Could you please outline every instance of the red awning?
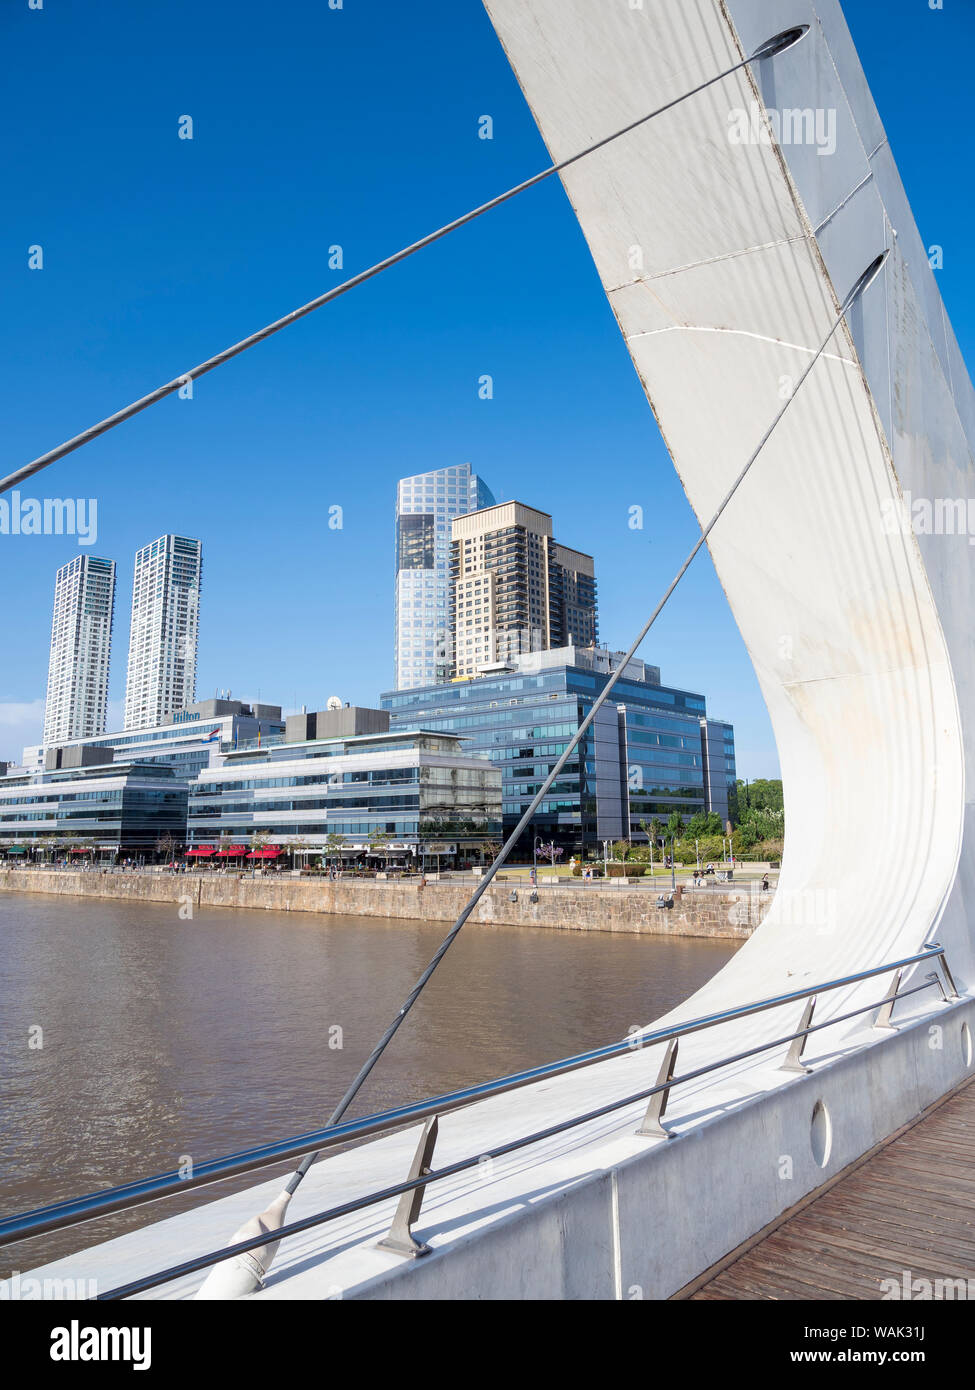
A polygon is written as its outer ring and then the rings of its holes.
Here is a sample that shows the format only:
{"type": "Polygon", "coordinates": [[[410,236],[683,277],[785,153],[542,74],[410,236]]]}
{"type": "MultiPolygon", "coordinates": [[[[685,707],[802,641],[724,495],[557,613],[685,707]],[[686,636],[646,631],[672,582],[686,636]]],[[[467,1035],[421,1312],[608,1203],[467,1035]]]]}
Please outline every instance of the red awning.
{"type": "Polygon", "coordinates": [[[247,854],[247,845],[234,845],[229,848],[217,851],[217,857],[238,857],[247,854]]]}
{"type": "Polygon", "coordinates": [[[265,859],[278,857],[282,851],[276,848],[265,848],[267,849],[249,852],[246,857],[250,859],[265,859]]]}
{"type": "Polygon", "coordinates": [[[215,852],[214,846],[199,846],[201,847],[192,848],[187,851],[187,857],[193,856],[204,857],[212,856],[215,852]]]}
{"type": "Polygon", "coordinates": [[[73,854],[86,854],[91,852],[91,848],[78,847],[74,847],[69,851],[73,854]]]}

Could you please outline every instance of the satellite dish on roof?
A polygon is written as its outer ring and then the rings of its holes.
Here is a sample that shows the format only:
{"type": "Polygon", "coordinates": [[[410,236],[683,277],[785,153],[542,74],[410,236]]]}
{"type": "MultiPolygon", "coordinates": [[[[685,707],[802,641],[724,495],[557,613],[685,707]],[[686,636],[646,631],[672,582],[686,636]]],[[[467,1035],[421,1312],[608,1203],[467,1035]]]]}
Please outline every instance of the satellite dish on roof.
{"type": "Polygon", "coordinates": [[[327,710],[332,711],[342,709],[342,702],[340,698],[334,695],[328,698],[326,706],[327,710]]]}

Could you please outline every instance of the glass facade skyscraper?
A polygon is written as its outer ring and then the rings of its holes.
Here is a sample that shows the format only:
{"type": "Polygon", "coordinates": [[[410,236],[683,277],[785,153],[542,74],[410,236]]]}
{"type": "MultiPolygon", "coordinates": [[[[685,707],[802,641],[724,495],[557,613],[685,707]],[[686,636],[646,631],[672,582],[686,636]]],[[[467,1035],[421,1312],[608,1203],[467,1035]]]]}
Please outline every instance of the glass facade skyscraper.
{"type": "Polygon", "coordinates": [[[494,504],[494,495],[467,462],[402,479],[398,482],[395,517],[395,550],[394,678],[397,689],[427,686],[450,679],[452,647],[449,625],[451,523],[454,518],[494,504]]]}
{"type": "MultiPolygon", "coordinates": [[[[699,811],[714,811],[727,818],[729,790],[735,779],[733,727],[707,719],[704,696],[660,685],[660,670],[633,660],[539,808],[516,853],[529,858],[534,835],[561,846],[567,855],[591,851],[604,840],[647,841],[641,822],[667,820],[675,810],[686,819],[699,811]]],[[[379,703],[390,711],[391,729],[424,728],[466,737],[471,753],[486,753],[501,771],[504,835],[509,835],[588,712],[622,655],[601,649],[569,647],[514,657],[507,671],[445,685],[383,694],[379,703]]]]}

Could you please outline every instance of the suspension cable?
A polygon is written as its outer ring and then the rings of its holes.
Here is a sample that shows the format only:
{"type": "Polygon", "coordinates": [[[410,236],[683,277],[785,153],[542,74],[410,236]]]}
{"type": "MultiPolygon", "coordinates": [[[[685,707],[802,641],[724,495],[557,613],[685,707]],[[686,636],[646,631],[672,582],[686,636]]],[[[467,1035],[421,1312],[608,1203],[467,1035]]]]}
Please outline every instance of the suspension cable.
{"type": "Polygon", "coordinates": [[[776,56],[800,41],[810,26],[801,25],[781,32],[763,43],[748,57],[649,113],[560,162],[554,164],[395,253],[225,349],[42,455],[0,480],[0,493],[12,488],[46,467],[290,325],[525,191],[634,130],[755,61],[776,56]]]}

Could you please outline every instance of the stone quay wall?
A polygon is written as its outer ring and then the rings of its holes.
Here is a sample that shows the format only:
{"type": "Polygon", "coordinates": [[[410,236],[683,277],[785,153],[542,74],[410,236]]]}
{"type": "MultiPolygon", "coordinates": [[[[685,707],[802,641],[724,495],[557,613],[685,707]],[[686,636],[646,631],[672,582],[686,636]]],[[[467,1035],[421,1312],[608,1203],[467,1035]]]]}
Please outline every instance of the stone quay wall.
{"type": "MultiPolygon", "coordinates": [[[[74,897],[99,897],[206,908],[255,909],[448,922],[454,921],[468,901],[475,881],[429,882],[421,888],[418,881],[327,880],[309,877],[163,873],[0,869],[0,891],[22,891],[74,897]]],[[[510,880],[488,886],[469,920],[487,926],[502,925],[692,937],[746,939],[766,914],[773,895],[748,889],[705,888],[678,892],[672,909],[656,908],[657,891],[644,887],[574,886],[539,885],[537,903],[530,902],[530,885],[510,880]]]]}

